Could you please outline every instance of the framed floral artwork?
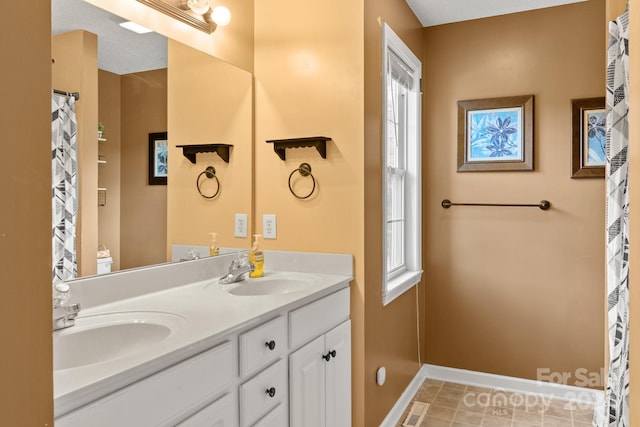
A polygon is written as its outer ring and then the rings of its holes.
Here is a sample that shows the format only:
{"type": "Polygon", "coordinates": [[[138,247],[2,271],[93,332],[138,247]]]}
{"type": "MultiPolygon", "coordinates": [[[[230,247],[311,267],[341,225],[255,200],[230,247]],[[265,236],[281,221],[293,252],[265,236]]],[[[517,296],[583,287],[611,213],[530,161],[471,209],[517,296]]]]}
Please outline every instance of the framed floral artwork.
{"type": "Polygon", "coordinates": [[[168,167],[168,145],[167,132],[161,132],[157,133],[149,133],[149,163],[148,167],[149,171],[149,185],[167,185],[168,167]]]}
{"type": "Polygon", "coordinates": [[[599,178],[605,176],[606,150],[606,113],[604,96],[595,98],[573,99],[571,103],[572,116],[571,131],[572,138],[571,143],[572,150],[571,167],[571,178],[599,178]]]}
{"type": "Polygon", "coordinates": [[[533,170],[533,95],[458,101],[458,144],[457,167],[458,172],[475,171],[528,171],[533,170]]]}

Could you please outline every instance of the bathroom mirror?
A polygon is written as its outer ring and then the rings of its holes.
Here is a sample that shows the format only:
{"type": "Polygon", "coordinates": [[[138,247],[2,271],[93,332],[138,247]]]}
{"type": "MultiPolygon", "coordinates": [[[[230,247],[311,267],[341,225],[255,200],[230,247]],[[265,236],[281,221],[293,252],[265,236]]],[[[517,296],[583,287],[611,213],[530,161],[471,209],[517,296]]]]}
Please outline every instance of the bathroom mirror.
{"type": "Polygon", "coordinates": [[[189,249],[198,247],[198,256],[206,256],[211,232],[217,232],[217,245],[227,248],[243,248],[249,245],[249,238],[236,238],[233,233],[235,212],[250,214],[252,191],[252,77],[249,72],[202,51],[155,33],[138,34],[122,29],[117,25],[126,20],[81,0],[52,0],[52,85],[55,89],[80,93],[77,109],[79,149],[79,212],[77,224],[78,277],[97,274],[97,249],[108,249],[112,260],[111,271],[142,267],[193,256],[189,249]],[[149,133],[168,132],[168,185],[148,185],[149,133]],[[204,144],[223,143],[232,145],[228,163],[216,153],[198,153],[193,164],[176,145],[204,144]],[[214,167],[221,186],[219,195],[213,200],[200,197],[195,180],[209,165],[214,167]],[[104,126],[101,139],[97,134],[97,122],[104,126]]]}

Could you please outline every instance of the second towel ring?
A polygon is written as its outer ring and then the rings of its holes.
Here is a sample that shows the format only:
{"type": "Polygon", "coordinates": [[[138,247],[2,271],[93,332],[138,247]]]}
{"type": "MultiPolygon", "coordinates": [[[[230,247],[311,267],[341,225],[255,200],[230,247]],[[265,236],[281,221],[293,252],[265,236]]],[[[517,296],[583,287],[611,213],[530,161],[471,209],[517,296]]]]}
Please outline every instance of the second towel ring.
{"type": "Polygon", "coordinates": [[[213,199],[219,194],[220,190],[220,183],[218,177],[217,179],[215,168],[212,166],[208,166],[205,170],[198,175],[197,180],[197,189],[200,195],[205,198],[209,199],[213,199]],[[200,179],[204,175],[209,179],[215,179],[217,185],[217,189],[215,193],[211,196],[205,195],[202,191],[200,187],[201,182],[200,179]]]}
{"type": "Polygon", "coordinates": [[[289,176],[288,182],[289,188],[291,192],[296,198],[301,199],[306,199],[310,197],[314,192],[316,188],[316,181],[314,177],[311,172],[311,168],[310,164],[306,163],[302,163],[298,168],[293,170],[289,176]],[[292,187],[291,181],[293,176],[297,172],[303,177],[310,176],[313,182],[313,186],[311,190],[307,195],[303,196],[296,194],[292,187]]]}

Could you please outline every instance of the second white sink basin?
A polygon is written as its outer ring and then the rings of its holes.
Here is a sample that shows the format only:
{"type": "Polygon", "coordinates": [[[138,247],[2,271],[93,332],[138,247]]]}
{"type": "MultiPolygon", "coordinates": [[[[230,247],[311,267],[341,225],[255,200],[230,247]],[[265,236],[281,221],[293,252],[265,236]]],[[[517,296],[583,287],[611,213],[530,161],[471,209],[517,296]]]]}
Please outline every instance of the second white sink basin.
{"type": "Polygon", "coordinates": [[[188,323],[184,318],[173,314],[161,312],[124,312],[103,314],[77,318],[74,326],[54,332],[53,337],[53,348],[54,370],[61,370],[74,368],[106,362],[128,356],[167,339],[188,323]]]}
{"type": "Polygon", "coordinates": [[[305,291],[314,285],[322,281],[318,278],[308,274],[292,273],[266,273],[264,278],[248,278],[243,281],[228,287],[227,292],[232,295],[239,296],[253,296],[276,295],[288,294],[305,291]]]}

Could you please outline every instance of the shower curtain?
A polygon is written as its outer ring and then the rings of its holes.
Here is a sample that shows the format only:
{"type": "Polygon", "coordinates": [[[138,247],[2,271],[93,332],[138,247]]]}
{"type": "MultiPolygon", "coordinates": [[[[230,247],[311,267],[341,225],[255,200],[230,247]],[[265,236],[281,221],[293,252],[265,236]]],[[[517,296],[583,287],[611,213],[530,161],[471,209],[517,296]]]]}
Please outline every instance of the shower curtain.
{"type": "Polygon", "coordinates": [[[599,426],[629,426],[629,243],[628,237],[629,231],[628,210],[629,206],[627,149],[628,145],[628,85],[629,77],[628,32],[628,12],[624,12],[615,22],[610,23],[609,32],[607,82],[607,138],[606,159],[607,217],[607,285],[608,310],[609,366],[605,402],[600,414],[596,413],[594,423],[599,426]]]}
{"type": "Polygon", "coordinates": [[[74,98],[52,94],[52,239],[52,280],[64,281],[77,276],[76,241],[76,227],[78,186],[77,175],[78,168],[77,161],[77,128],[74,98]]]}

